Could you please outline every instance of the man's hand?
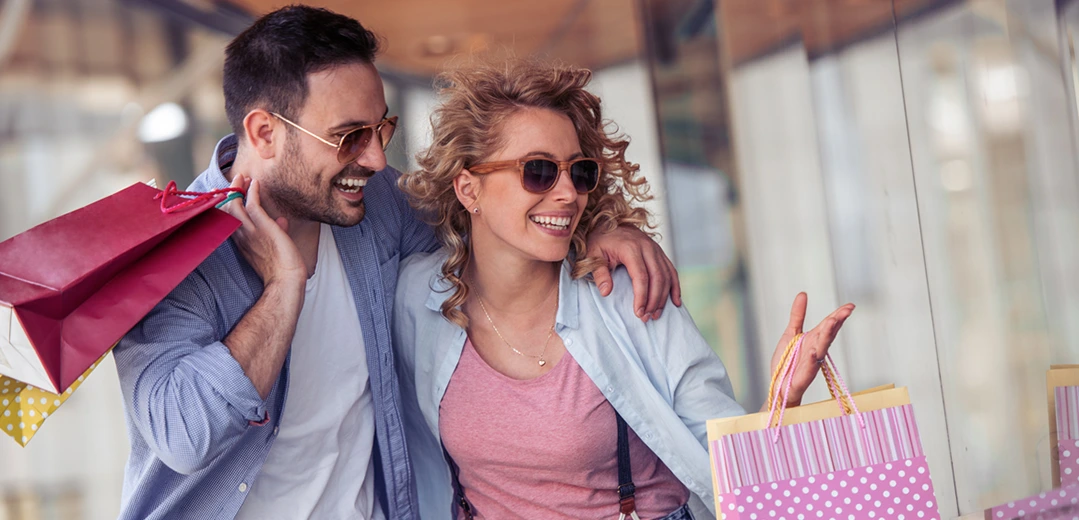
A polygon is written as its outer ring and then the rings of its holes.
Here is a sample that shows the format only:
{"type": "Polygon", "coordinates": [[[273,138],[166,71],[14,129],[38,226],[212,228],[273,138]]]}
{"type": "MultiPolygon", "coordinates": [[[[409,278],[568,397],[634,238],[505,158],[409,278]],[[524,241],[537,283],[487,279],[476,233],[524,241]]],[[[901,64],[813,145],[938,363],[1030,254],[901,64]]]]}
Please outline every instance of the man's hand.
{"type": "Polygon", "coordinates": [[[233,180],[232,187],[244,188],[247,193],[246,204],[241,204],[239,199],[231,201],[221,209],[241,221],[241,226],[231,237],[249,264],[253,267],[267,286],[280,282],[303,285],[307,278],[307,270],[300,252],[288,233],[288,220],[282,217],[275,220],[270,217],[261,206],[258,180],[248,180],[244,175],[237,174],[233,180]]]}
{"type": "Polygon", "coordinates": [[[633,284],[635,314],[644,321],[659,318],[669,296],[678,307],[682,304],[677,271],[658,243],[638,228],[630,226],[620,226],[610,233],[592,232],[587,239],[588,258],[598,258],[606,265],[591,273],[603,297],[610,294],[613,282],[610,272],[620,265],[625,265],[633,284]]]}

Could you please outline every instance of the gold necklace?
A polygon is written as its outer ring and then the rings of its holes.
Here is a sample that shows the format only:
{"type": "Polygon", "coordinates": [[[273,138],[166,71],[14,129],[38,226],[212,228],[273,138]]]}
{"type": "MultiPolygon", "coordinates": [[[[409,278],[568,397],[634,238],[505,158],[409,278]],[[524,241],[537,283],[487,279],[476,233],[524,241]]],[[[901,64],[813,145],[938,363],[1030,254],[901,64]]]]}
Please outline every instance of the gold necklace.
{"type": "Polygon", "coordinates": [[[513,352],[520,356],[538,359],[538,365],[542,367],[547,363],[544,357],[547,347],[554,332],[555,325],[553,324],[547,336],[540,354],[538,356],[524,353],[512,346],[500,332],[490,316],[481,298],[477,294],[477,300],[480,305],[482,310],[495,333],[513,352]]]}

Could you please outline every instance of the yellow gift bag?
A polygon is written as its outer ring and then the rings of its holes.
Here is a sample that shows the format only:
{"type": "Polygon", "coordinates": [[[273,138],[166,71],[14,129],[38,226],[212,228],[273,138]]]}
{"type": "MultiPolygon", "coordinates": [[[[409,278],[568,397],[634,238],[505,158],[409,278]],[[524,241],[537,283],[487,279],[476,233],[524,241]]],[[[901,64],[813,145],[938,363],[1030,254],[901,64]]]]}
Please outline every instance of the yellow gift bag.
{"type": "Polygon", "coordinates": [[[103,355],[81,375],[61,394],[49,392],[4,376],[0,376],[0,429],[24,447],[37,432],[44,421],[55,412],[80,385],[91,372],[100,364],[104,357],[103,355]]]}

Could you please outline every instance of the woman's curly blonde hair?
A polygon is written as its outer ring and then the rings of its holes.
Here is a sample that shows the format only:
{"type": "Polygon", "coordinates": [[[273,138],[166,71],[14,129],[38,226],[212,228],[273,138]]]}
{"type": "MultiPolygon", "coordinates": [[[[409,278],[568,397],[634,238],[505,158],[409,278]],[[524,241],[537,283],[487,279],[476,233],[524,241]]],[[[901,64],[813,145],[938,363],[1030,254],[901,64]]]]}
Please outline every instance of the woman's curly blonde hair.
{"type": "Polygon", "coordinates": [[[597,259],[586,259],[586,238],[592,231],[611,231],[623,224],[652,229],[647,210],[631,205],[651,199],[645,179],[638,174],[639,166],[626,160],[625,153],[629,141],[625,136],[608,133],[607,128],[611,123],[602,119],[600,98],[585,89],[592,77],[591,70],[533,60],[515,59],[500,64],[475,63],[441,74],[436,81],[442,102],[432,115],[433,145],[417,155],[420,170],[400,177],[399,184],[413,206],[432,225],[449,254],[440,272],[455,292],[441,305],[441,313],[452,322],[467,328],[469,318],[459,309],[469,296],[469,286],[461,277],[470,257],[470,216],[455,195],[454,180],[462,170],[485,161],[505,144],[501,129],[508,118],[523,108],[547,109],[568,116],[576,130],[583,155],[600,160],[601,174],[597,189],[590,193],[584,212],[571,240],[572,276],[578,278],[590,274],[604,262],[597,259]]]}

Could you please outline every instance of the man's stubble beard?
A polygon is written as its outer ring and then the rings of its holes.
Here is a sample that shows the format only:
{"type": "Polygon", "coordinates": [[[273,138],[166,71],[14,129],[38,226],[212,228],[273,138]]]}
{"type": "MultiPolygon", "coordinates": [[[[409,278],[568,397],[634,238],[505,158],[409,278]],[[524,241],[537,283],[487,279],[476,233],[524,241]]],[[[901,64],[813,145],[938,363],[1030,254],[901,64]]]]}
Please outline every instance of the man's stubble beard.
{"type": "MultiPolygon", "coordinates": [[[[335,226],[353,226],[362,221],[366,213],[365,201],[361,199],[354,207],[358,210],[354,213],[345,213],[338,208],[332,190],[336,189],[332,184],[326,189],[322,177],[310,173],[304,162],[297,140],[298,135],[289,135],[284,160],[272,170],[270,175],[262,184],[264,192],[260,194],[271,200],[282,216],[292,219],[324,223],[335,226]]],[[[343,169],[337,176],[348,174],[370,176],[370,170],[353,163],[343,169]]]]}

